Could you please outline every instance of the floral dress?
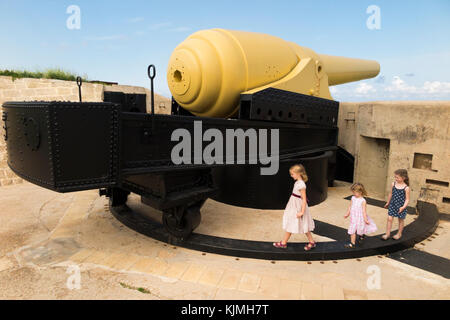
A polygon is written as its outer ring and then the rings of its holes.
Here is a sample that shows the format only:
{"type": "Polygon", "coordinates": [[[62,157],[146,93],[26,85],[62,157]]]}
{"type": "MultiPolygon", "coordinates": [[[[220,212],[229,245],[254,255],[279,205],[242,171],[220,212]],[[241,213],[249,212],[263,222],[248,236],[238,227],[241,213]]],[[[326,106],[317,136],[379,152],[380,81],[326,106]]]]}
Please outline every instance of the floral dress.
{"type": "Polygon", "coordinates": [[[359,235],[363,235],[371,233],[377,231],[377,227],[372,219],[367,215],[367,218],[370,224],[366,224],[364,220],[363,205],[366,200],[362,197],[358,198],[353,195],[351,199],[352,203],[350,210],[350,225],[348,229],[348,234],[352,234],[356,233],[359,235]]]}

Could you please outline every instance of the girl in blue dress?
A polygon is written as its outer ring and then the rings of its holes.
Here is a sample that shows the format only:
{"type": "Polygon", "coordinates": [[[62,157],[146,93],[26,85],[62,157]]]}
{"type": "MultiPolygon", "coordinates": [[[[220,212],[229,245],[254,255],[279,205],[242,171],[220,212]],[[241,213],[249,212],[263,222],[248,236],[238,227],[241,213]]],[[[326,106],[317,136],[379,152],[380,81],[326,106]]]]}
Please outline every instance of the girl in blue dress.
{"type": "Polygon", "coordinates": [[[389,239],[394,218],[398,218],[399,224],[398,233],[392,238],[396,240],[401,238],[404,226],[404,219],[406,218],[407,210],[407,205],[408,205],[410,196],[409,179],[407,170],[403,169],[399,169],[394,172],[394,181],[392,184],[392,188],[387,201],[384,207],[388,209],[388,216],[387,223],[386,234],[382,236],[382,239],[385,240],[389,239]]]}

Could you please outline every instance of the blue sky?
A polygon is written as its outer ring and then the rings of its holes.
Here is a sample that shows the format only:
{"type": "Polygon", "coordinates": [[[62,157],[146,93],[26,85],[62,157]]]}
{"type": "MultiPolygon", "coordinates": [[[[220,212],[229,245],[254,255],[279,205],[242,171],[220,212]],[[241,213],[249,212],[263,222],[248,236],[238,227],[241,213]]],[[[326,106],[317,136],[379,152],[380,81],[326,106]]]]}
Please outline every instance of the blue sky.
{"type": "Polygon", "coordinates": [[[450,100],[450,1],[401,1],[351,0],[333,1],[282,1],[233,1],[177,1],[114,1],[94,0],[88,1],[64,0],[42,1],[0,0],[0,69],[43,69],[51,67],[59,67],[81,75],[86,75],[92,80],[112,81],[130,85],[150,86],[145,72],[148,64],[153,63],[157,68],[155,91],[170,98],[170,94],[166,82],[166,71],[168,60],[174,48],[193,32],[204,29],[221,28],[267,33],[309,47],[319,53],[377,60],[381,66],[380,75],[373,79],[333,87],[332,94],[336,100],[346,101],[397,100],[450,100]],[[66,22],[70,15],[66,11],[70,5],[77,5],[81,11],[81,24],[78,30],[67,29],[66,22]],[[365,12],[371,4],[380,7],[380,30],[370,30],[365,23],[371,14],[365,12]]]}

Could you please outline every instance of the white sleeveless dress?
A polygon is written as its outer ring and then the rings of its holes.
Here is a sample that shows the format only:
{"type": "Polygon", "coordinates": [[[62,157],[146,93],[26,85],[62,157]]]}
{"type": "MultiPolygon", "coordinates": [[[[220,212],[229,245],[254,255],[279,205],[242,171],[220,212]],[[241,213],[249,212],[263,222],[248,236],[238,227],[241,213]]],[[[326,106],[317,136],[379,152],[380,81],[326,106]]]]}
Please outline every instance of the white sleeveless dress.
{"type": "Polygon", "coordinates": [[[301,180],[297,180],[294,185],[292,193],[298,196],[291,195],[284,211],[283,220],[283,229],[288,232],[293,233],[306,233],[315,229],[314,221],[311,216],[309,210],[308,204],[306,204],[305,212],[301,218],[297,218],[297,213],[301,212],[302,201],[305,201],[301,197],[300,189],[306,189],[305,183],[301,180]]]}

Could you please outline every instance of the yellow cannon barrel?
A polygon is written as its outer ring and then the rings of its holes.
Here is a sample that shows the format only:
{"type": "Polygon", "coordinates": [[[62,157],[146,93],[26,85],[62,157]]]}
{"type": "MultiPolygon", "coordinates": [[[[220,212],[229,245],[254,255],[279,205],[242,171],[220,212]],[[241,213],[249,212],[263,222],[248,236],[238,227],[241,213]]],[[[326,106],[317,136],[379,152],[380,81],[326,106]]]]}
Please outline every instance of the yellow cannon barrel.
{"type": "Polygon", "coordinates": [[[320,58],[326,67],[326,71],[328,78],[328,82],[330,86],[366,79],[376,77],[381,69],[377,61],[343,57],[320,54],[320,58]]]}
{"type": "Polygon", "coordinates": [[[197,116],[220,117],[230,117],[238,111],[240,93],[253,93],[270,87],[330,99],[329,86],[374,77],[379,73],[379,64],[375,61],[323,55],[319,55],[312,50],[267,34],[219,29],[197,31],[176,47],[170,58],[167,73],[168,86],[175,100],[184,108],[197,116]]]}

